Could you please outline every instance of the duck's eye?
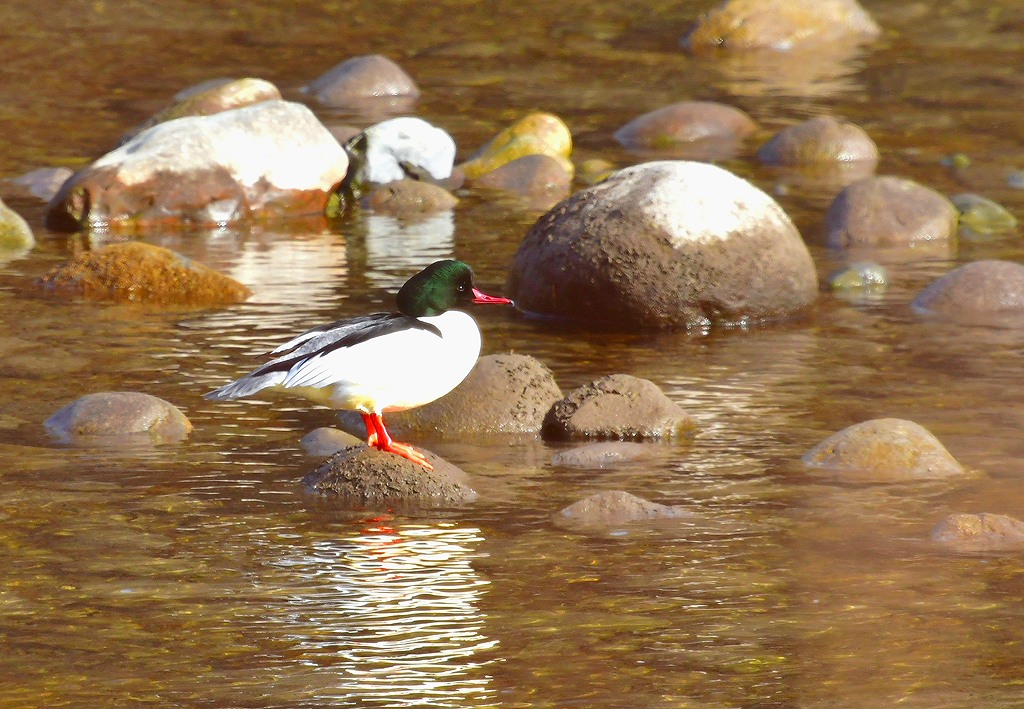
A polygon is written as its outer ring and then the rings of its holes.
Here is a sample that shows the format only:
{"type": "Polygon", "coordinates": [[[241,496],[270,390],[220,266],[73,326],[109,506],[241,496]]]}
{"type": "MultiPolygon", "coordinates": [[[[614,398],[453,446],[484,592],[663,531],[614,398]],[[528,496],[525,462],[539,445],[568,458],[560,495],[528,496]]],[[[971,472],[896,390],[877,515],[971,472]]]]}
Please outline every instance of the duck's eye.
{"type": "Polygon", "coordinates": [[[458,291],[460,292],[464,292],[468,289],[467,288],[465,284],[460,284],[458,287],[458,291]]]}

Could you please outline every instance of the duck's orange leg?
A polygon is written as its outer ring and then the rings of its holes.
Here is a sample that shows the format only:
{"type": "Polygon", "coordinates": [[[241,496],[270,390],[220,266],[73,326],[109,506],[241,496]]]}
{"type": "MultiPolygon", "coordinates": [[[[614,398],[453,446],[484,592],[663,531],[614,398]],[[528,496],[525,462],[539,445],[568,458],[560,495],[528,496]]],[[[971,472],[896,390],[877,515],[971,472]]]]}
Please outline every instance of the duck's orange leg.
{"type": "Polygon", "coordinates": [[[380,450],[398,455],[424,467],[430,471],[433,467],[426,458],[424,454],[410,445],[393,440],[386,428],[381,413],[361,413],[362,418],[367,429],[367,445],[375,447],[380,450]]]}

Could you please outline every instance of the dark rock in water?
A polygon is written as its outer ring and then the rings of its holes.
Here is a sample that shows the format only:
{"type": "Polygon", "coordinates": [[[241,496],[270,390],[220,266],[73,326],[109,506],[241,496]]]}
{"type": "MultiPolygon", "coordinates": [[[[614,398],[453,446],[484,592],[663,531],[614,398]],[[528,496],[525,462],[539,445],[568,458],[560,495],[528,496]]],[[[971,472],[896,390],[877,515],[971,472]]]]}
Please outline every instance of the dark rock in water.
{"type": "Polygon", "coordinates": [[[856,481],[896,481],[926,479],[939,479],[962,476],[966,472],[932,433],[914,422],[891,418],[866,421],[846,428],[824,440],[807,453],[803,459],[807,465],[827,470],[856,481]]]}
{"type": "Polygon", "coordinates": [[[348,433],[332,427],[320,427],[308,433],[301,439],[300,444],[308,455],[315,456],[331,456],[343,449],[363,443],[360,439],[348,433]]]}
{"type": "Polygon", "coordinates": [[[602,439],[635,440],[671,438],[694,428],[695,424],[690,416],[671,400],[651,381],[624,374],[616,374],[607,376],[578,388],[553,405],[544,420],[542,432],[544,438],[558,440],[602,439]]]}
{"type": "Polygon", "coordinates": [[[384,56],[375,54],[354,57],[340,63],[310,83],[306,90],[320,103],[333,106],[344,106],[368,99],[402,97],[414,99],[420,95],[420,91],[411,77],[397,64],[384,56]]]}
{"type": "MultiPolygon", "coordinates": [[[[705,14],[684,41],[692,49],[755,50],[759,49],[788,50],[807,45],[825,44],[850,39],[871,38],[880,34],[881,30],[868,13],[854,0],[727,0],[705,14]]],[[[813,62],[815,57],[809,56],[806,61],[813,62]]]]}
{"type": "Polygon", "coordinates": [[[200,116],[209,115],[266,101],[283,99],[280,91],[273,83],[257,78],[245,78],[233,80],[214,80],[180,92],[175,103],[161,110],[123,136],[120,142],[125,143],[144,130],[163,122],[189,116],[200,116]]]}
{"type": "Polygon", "coordinates": [[[1015,327],[1024,326],[1024,265],[1015,262],[998,260],[983,260],[969,263],[959,267],[932,282],[913,301],[914,307],[925,312],[946,317],[954,321],[970,324],[1015,327]]]}
{"type": "Polygon", "coordinates": [[[363,445],[343,449],[316,470],[305,476],[302,481],[307,492],[339,498],[349,508],[439,507],[463,504],[475,500],[478,494],[471,488],[468,476],[460,469],[429,451],[421,450],[434,468],[429,470],[404,458],[363,445]]]}
{"type": "Polygon", "coordinates": [[[451,210],[458,204],[458,199],[444,188],[427,182],[409,179],[404,179],[375,187],[361,199],[361,205],[365,208],[377,212],[405,218],[451,210]]]}
{"type": "Polygon", "coordinates": [[[669,105],[639,116],[617,130],[613,136],[619,143],[630,149],[649,151],[663,151],[676,156],[674,150],[680,147],[710,141],[726,141],[738,148],[741,141],[757,129],[757,125],[751,117],[741,110],[730,105],[705,101],[685,101],[669,105]]]}
{"type": "Polygon", "coordinates": [[[749,323],[795,315],[811,304],[819,292],[814,264],[798,231],[780,206],[764,192],[721,168],[702,163],[682,161],[664,161],[642,164],[613,173],[608,179],[565,199],[537,221],[518,249],[510,269],[505,291],[523,311],[553,318],[636,329],[704,328],[714,324],[749,323]]]}
{"type": "Polygon", "coordinates": [[[348,157],[343,148],[307,107],[292,102],[271,100],[210,115],[185,117],[153,126],[80,171],[66,181],[48,206],[47,227],[61,231],[95,228],[131,233],[151,227],[182,228],[196,225],[213,226],[245,220],[323,214],[332,194],[348,172],[348,157]]]}
{"type": "Polygon", "coordinates": [[[206,306],[230,304],[245,301],[251,293],[247,287],[231,278],[167,249],[139,242],[126,242],[106,245],[92,251],[81,252],[40,279],[39,283],[46,291],[63,296],[162,305],[206,306]]]}
{"type": "Polygon", "coordinates": [[[986,513],[974,514],[956,513],[948,516],[937,524],[930,535],[933,540],[960,551],[992,551],[1018,549],[1024,548],[1024,522],[1005,515],[986,513]]]}
{"type": "Polygon", "coordinates": [[[811,165],[836,162],[877,162],[879,156],[876,144],[861,127],[851,122],[825,116],[821,116],[784,129],[777,134],[759,150],[758,156],[764,163],[780,165],[811,165]]]}
{"type": "Polygon", "coordinates": [[[585,445],[559,452],[552,457],[551,464],[556,467],[587,468],[608,468],[620,463],[652,457],[656,451],[656,447],[647,444],[619,441],[605,441],[585,445]]]}
{"type": "Polygon", "coordinates": [[[548,206],[568,195],[571,187],[572,175],[565,168],[562,162],[549,155],[543,154],[532,154],[518,158],[502,165],[474,180],[473,185],[480,188],[496,190],[511,193],[532,199],[550,200],[548,206]]]}
{"type": "Polygon", "coordinates": [[[910,180],[891,176],[873,176],[852,183],[838,195],[829,207],[826,218],[827,244],[832,247],[887,246],[912,246],[922,242],[951,240],[956,236],[958,213],[952,203],[942,195],[910,180]]]}
{"type": "Polygon", "coordinates": [[[623,491],[606,491],[592,495],[561,510],[555,518],[556,523],[569,523],[589,527],[608,527],[641,521],[668,518],[691,517],[691,513],[682,508],[655,503],[623,491]]]}
{"type": "MultiPolygon", "coordinates": [[[[385,414],[389,430],[398,437],[425,433],[447,437],[487,434],[537,434],[540,430],[545,416],[553,403],[561,397],[561,392],[550,370],[533,357],[517,354],[494,354],[480,357],[474,368],[463,382],[442,398],[416,409],[385,414]]],[[[347,430],[357,431],[362,429],[361,417],[354,412],[341,412],[339,416],[347,430]]]]}
{"type": "Polygon", "coordinates": [[[163,400],[147,394],[134,392],[105,392],[86,395],[53,414],[45,423],[46,428],[55,436],[68,443],[86,439],[127,437],[137,439],[139,434],[147,434],[153,442],[176,441],[185,438],[192,429],[192,424],[178,408],[163,400]]]}

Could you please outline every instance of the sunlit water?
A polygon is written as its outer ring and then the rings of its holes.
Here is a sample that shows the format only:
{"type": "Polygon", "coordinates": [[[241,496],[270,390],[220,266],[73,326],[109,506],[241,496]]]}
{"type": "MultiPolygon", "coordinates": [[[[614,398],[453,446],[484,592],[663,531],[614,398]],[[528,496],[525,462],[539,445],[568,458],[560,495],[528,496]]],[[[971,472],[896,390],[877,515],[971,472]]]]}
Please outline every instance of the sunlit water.
{"type": "MultiPolygon", "coordinates": [[[[445,707],[1020,706],[1024,701],[1024,566],[1018,554],[953,555],[928,541],[933,524],[950,512],[997,512],[1024,518],[1023,332],[936,323],[911,311],[908,301],[934,278],[966,260],[1023,257],[1019,234],[961,241],[959,246],[885,257],[893,285],[884,296],[847,300],[825,293],[805,320],[742,331],[646,335],[568,331],[493,311],[480,314],[486,352],[522,351],[547,363],[565,391],[610,372],[651,378],[699,423],[694,440],[657,446],[654,457],[599,471],[555,468],[549,460],[562,447],[537,441],[416,440],[468,471],[481,500],[464,508],[403,516],[341,509],[303,495],[297,481],[320,462],[302,453],[298,439],[333,416],[295,401],[205,402],[200,394],[250,369],[252,358],[303,327],[389,306],[396,288],[424,264],[453,254],[474,264],[483,289],[499,293],[511,256],[537,214],[511,201],[467,194],[454,213],[412,223],[356,212],[338,223],[145,235],[248,283],[255,295],[244,305],[209,311],[168,311],[42,299],[32,280],[65,259],[78,238],[43,232],[40,203],[13,201],[40,231],[37,249],[0,267],[0,498],[0,706],[432,706],[445,707]],[[853,485],[806,469],[798,459],[823,437],[849,424],[887,415],[926,425],[972,473],[964,481],[853,485]],[[61,446],[46,435],[41,422],[85,392],[143,390],[181,406],[196,428],[183,444],[119,449],[61,446]],[[558,527],[551,515],[589,493],[620,488],[694,513],[671,523],[588,532],[558,527]]],[[[418,112],[454,133],[464,156],[527,109],[554,110],[574,129],[578,159],[603,156],[623,166],[641,159],[616,147],[610,133],[642,111],[687,98],[718,99],[743,107],[770,130],[812,114],[835,113],[864,125],[882,149],[881,171],[909,176],[948,194],[979,191],[1021,215],[1024,195],[1005,180],[1024,164],[1020,111],[1024,18],[1016,3],[866,3],[888,32],[872,50],[806,58],[692,59],[677,46],[704,2],[469,5],[395,2],[218,6],[60,2],[40,17],[39,3],[6,3],[0,167],[9,176],[50,164],[83,164],[186,86],[217,76],[262,75],[294,97],[302,84],[350,55],[378,50],[400,60],[425,89],[418,112]],[[970,154],[973,165],[956,173],[939,164],[952,151],[970,154]]],[[[757,166],[756,142],[724,164],[776,194],[803,231],[821,276],[861,256],[823,249],[823,212],[837,188],[757,166]]],[[[365,124],[361,117],[321,111],[325,122],[365,124]]]]}

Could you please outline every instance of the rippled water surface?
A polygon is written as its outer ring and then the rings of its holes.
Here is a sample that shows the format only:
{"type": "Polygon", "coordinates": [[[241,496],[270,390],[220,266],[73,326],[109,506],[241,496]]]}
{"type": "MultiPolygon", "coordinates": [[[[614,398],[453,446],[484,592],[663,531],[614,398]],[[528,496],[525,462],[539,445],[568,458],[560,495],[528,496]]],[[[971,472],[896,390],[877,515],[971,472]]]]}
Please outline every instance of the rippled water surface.
{"type": "MultiPolygon", "coordinates": [[[[695,417],[700,431],[691,442],[658,446],[655,457],[601,471],[560,470],[549,463],[558,446],[536,441],[417,440],[470,472],[481,500],[464,508],[404,516],[344,510],[303,495],[297,481],[318,464],[297,443],[308,430],[333,423],[332,413],[282,399],[266,404],[205,402],[201,393],[249,369],[249,358],[309,325],[388,306],[397,287],[423,264],[453,254],[474,264],[484,290],[500,291],[511,256],[538,213],[514,201],[467,193],[453,214],[413,224],[357,213],[330,227],[303,225],[143,236],[229,273],[254,289],[251,301],[225,310],[171,311],[44,299],[32,280],[65,259],[82,239],[44,232],[40,202],[10,200],[37,227],[38,247],[0,265],[0,706],[433,706],[444,707],[1021,706],[1024,698],[1024,564],[1018,554],[954,555],[928,541],[931,528],[949,512],[996,512],[1024,518],[1023,333],[931,322],[907,306],[921,287],[959,263],[982,258],[1024,259],[1020,235],[962,239],[956,247],[883,255],[893,285],[884,296],[850,300],[824,293],[808,318],[747,331],[645,335],[560,330],[496,312],[480,313],[486,352],[525,352],[543,360],[566,391],[605,373],[624,372],[651,379],[695,417]],[[973,475],[957,483],[843,484],[802,467],[800,457],[823,437],[854,422],[888,416],[912,419],[933,431],[973,475]],[[141,390],[178,404],[196,427],[182,444],[124,449],[64,447],[47,437],[41,422],[85,392],[141,390]],[[552,524],[552,513],[596,490],[623,489],[695,514],[674,524],[578,534],[552,524]]],[[[726,101],[749,111],[769,132],[819,112],[845,116],[866,127],[883,152],[879,172],[909,176],[945,193],[980,192],[1024,217],[1024,193],[1008,186],[1007,176],[1024,165],[1024,12],[1016,2],[864,2],[887,31],[873,47],[803,57],[693,58],[678,46],[705,2],[467,3],[384,0],[310,3],[15,2],[0,7],[4,30],[0,84],[0,176],[90,161],[186,86],[221,76],[261,76],[296,98],[300,86],[348,56],[379,51],[401,62],[425,91],[416,111],[454,134],[463,157],[528,109],[552,110],[567,121],[577,142],[576,161],[600,156],[623,166],[644,159],[616,147],[611,132],[639,113],[688,97],[726,101]],[[952,172],[939,161],[955,151],[970,155],[971,166],[952,172]]],[[[822,276],[861,256],[824,250],[821,223],[835,187],[758,166],[755,141],[725,165],[776,195],[800,227],[822,276]]],[[[317,110],[325,123],[366,125],[369,118],[317,110]]]]}

